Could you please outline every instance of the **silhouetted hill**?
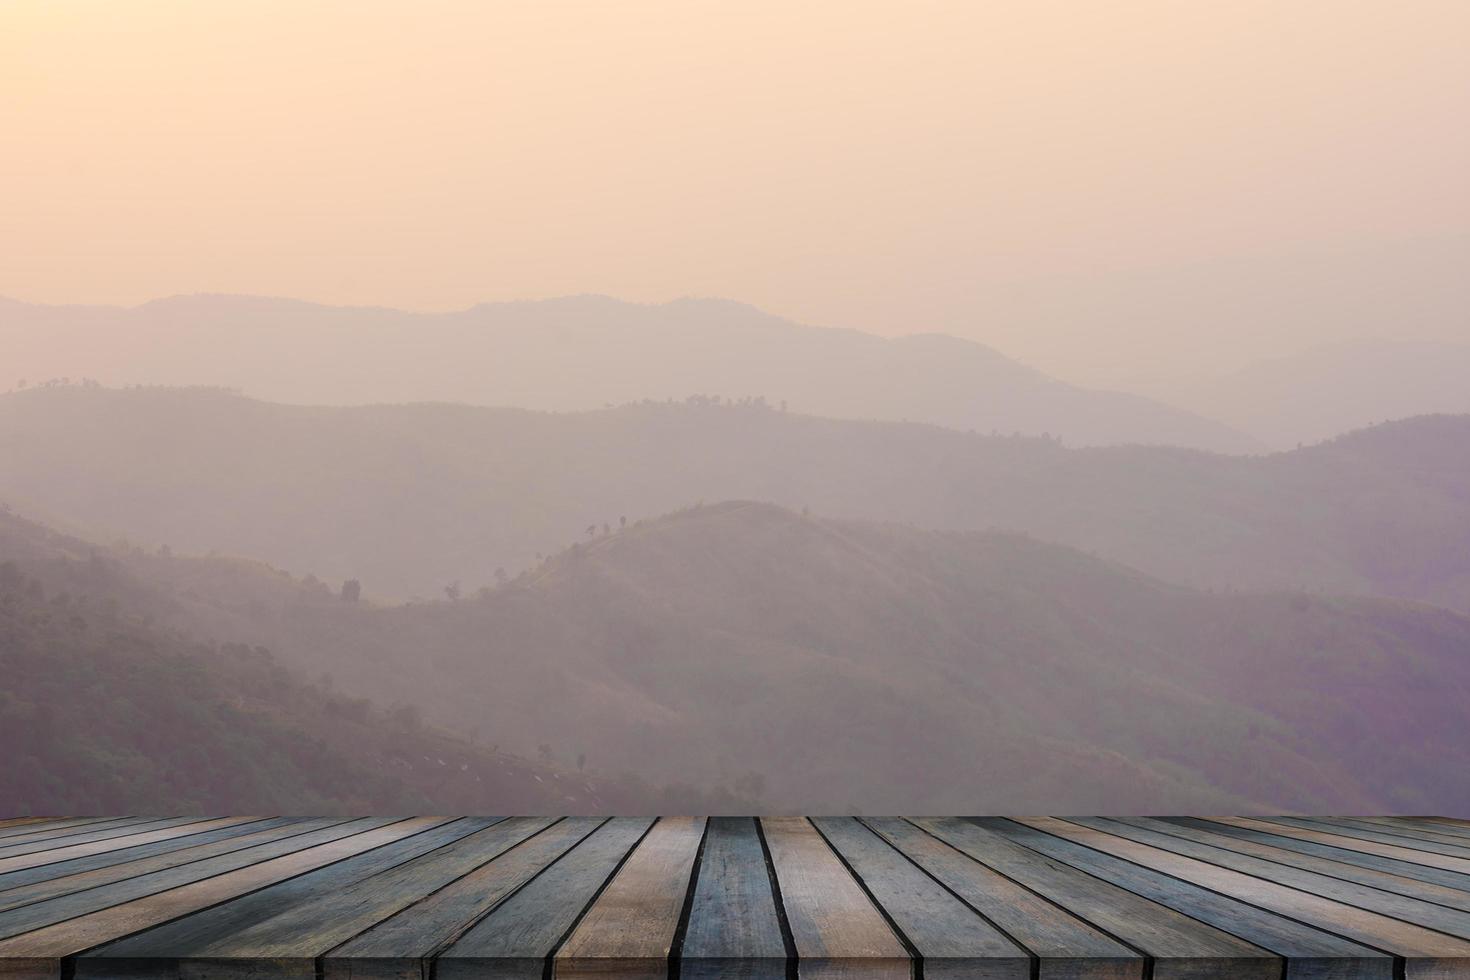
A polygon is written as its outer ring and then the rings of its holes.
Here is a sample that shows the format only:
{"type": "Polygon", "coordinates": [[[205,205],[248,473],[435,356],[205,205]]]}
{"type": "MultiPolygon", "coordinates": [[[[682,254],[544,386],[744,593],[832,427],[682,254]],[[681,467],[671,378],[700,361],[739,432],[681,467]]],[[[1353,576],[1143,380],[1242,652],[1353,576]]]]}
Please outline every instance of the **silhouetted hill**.
{"type": "MultiPolygon", "coordinates": [[[[722,502],[635,524],[565,550],[519,578],[475,597],[395,607],[347,602],[299,581],[276,597],[242,601],[237,587],[179,576],[190,560],[111,552],[133,575],[146,568],[177,601],[170,623],[193,624],[213,606],[248,643],[269,643],[285,661],[313,675],[328,671],[353,693],[418,705],[428,721],[462,731],[489,730],[517,753],[545,744],[558,761],[584,754],[598,771],[634,771],[653,782],[763,786],[766,805],[779,810],[1067,811],[1240,810],[1456,811],[1470,804],[1470,776],[1463,774],[1463,706],[1470,697],[1470,619],[1396,601],[1326,599],[1300,593],[1208,594],[1169,585],[1067,548],[1005,533],[951,533],[805,517],[770,505],[722,502]]],[[[235,564],[233,575],[265,574],[256,566],[235,564]]]]}
{"type": "Polygon", "coordinates": [[[805,412],[841,418],[906,419],[961,428],[1058,435],[1073,445],[1134,443],[1184,445],[1226,452],[1254,452],[1260,444],[1217,423],[1135,395],[1082,389],[1059,382],[974,342],[933,334],[887,339],[854,331],[803,326],[734,302],[690,299],[659,305],[632,304],[594,295],[527,303],[486,304],[453,314],[416,314],[384,309],[327,307],[278,298],[185,295],[132,308],[12,306],[4,308],[0,359],[15,378],[92,377],[107,383],[204,384],[241,389],[272,400],[318,404],[400,403],[431,400],[552,410],[588,410],[641,398],[681,398],[692,393],[733,397],[760,396],[805,412]]]}
{"type": "Polygon", "coordinates": [[[1423,418],[1385,426],[1302,450],[1257,459],[1140,446],[1075,451],[1049,441],[972,435],[913,424],[832,421],[752,405],[646,404],[587,413],[555,414],[442,405],[329,408],[274,405],[214,391],[84,389],[73,386],[0,396],[0,500],[104,542],[124,535],[151,547],[247,555],[331,581],[360,578],[368,595],[436,597],[455,580],[469,593],[587,534],[703,500],[749,498],[846,518],[906,521],[931,528],[1020,530],[1112,558],[1169,580],[1205,588],[1309,589],[1402,596],[1470,611],[1470,417],[1423,418]]]}
{"type": "Polygon", "coordinates": [[[1222,420],[1276,448],[1286,449],[1301,443],[1312,443],[1368,425],[1432,413],[1470,414],[1470,344],[1380,340],[1344,343],[1309,350],[1292,356],[1258,362],[1239,371],[1218,377],[1180,380],[1150,386],[1150,391],[1171,402],[1222,420]]]}
{"type": "MultiPolygon", "coordinates": [[[[391,712],[304,680],[257,644],[204,642],[179,627],[229,623],[228,608],[210,613],[219,573],[180,591],[139,573],[161,571],[171,560],[112,553],[9,515],[0,515],[0,741],[0,813],[177,812],[556,812],[657,811],[661,806],[739,809],[754,801],[678,787],[662,789],[626,777],[607,779],[540,764],[457,739],[421,723],[421,709],[400,702],[391,712]]],[[[259,580],[278,601],[304,601],[314,590],[256,565],[181,559],[186,575],[226,564],[224,597],[241,581],[259,580]]]]}

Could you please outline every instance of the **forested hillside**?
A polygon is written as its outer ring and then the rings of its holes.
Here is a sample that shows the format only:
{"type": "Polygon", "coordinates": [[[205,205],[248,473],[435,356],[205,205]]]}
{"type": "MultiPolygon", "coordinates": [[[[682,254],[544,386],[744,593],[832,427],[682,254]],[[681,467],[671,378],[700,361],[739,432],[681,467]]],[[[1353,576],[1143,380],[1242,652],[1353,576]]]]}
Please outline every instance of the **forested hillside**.
{"type": "Polygon", "coordinates": [[[651,783],[763,787],[766,806],[778,810],[1070,811],[1075,810],[1260,810],[1445,811],[1470,806],[1470,777],[1462,777],[1463,707],[1470,697],[1470,619],[1395,600],[1335,600],[1302,593],[1206,593],[1167,584],[1074,550],[1004,533],[951,533],[814,518],[762,504],[722,502],[642,522],[566,549],[533,570],[483,593],[397,607],[352,600],[251,564],[112,551],[97,561],[148,576],[166,603],[168,624],[213,629],[274,648],[285,662],[313,676],[330,672],[344,691],[417,705],[428,722],[502,741],[503,749],[606,772],[635,771],[651,783]]]}
{"type": "Polygon", "coordinates": [[[520,571],[568,543],[703,500],[755,499],[835,517],[912,522],[930,528],[1018,530],[1097,553],[1173,581],[1205,588],[1297,589],[1401,596],[1470,611],[1470,416],[1425,417],[1378,427],[1305,449],[1266,457],[1232,457],[1161,448],[1070,449],[1053,441],[957,432],[920,425],[819,419],[760,404],[662,403],[562,415],[441,405],[321,408],[275,405],[214,391],[85,389],[74,386],[0,396],[0,500],[106,541],[125,536],[150,548],[246,555],[332,584],[358,578],[367,596],[436,598],[454,582],[465,595],[520,571]]]}
{"type": "Polygon", "coordinates": [[[400,701],[390,712],[304,679],[259,645],[201,640],[161,621],[178,617],[181,601],[127,569],[119,558],[12,516],[0,515],[0,741],[0,796],[6,813],[245,812],[393,813],[435,811],[598,812],[654,808],[739,809],[759,805],[753,795],[707,794],[689,787],[662,788],[624,777],[603,778],[450,737],[425,722],[422,709],[400,701]]]}

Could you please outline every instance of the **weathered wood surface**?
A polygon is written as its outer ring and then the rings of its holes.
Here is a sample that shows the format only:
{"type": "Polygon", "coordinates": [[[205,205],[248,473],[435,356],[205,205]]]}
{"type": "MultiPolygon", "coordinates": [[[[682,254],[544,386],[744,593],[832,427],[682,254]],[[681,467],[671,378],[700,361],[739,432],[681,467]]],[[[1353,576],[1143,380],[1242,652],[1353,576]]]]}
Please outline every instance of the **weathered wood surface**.
{"type": "Polygon", "coordinates": [[[197,980],[463,980],[680,977],[695,980],[970,980],[1446,980],[1470,977],[1470,822],[1450,817],[898,818],[158,817],[0,818],[0,978],[103,980],[170,978],[197,980]]]}

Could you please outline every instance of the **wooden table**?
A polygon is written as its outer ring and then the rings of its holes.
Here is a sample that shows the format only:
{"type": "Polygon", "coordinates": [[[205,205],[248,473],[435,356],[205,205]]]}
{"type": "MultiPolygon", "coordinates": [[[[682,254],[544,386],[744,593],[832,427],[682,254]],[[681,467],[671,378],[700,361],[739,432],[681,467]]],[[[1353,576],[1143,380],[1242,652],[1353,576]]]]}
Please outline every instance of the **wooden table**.
{"type": "Polygon", "coordinates": [[[1470,977],[1470,821],[1447,818],[1269,818],[431,817],[116,817],[0,819],[0,977],[79,978],[151,977],[453,980],[586,977],[713,978],[904,978],[1316,980],[1470,977]]]}

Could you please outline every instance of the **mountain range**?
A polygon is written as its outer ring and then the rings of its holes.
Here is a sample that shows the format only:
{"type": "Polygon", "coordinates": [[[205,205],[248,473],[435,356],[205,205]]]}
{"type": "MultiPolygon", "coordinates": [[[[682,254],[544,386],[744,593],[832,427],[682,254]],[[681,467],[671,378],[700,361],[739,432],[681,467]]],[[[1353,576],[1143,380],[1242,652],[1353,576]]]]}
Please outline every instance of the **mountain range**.
{"type": "MultiPolygon", "coordinates": [[[[185,680],[169,680],[111,660],[138,656],[126,630],[115,639],[104,607],[82,627],[66,625],[85,593],[94,611],[108,594],[126,611],[140,601],[105,582],[126,581],[150,594],[156,635],[233,636],[233,645],[200,656],[253,660],[262,644],[298,675],[331,674],[344,692],[417,707],[435,723],[524,754],[540,743],[548,760],[584,756],[594,772],[635,771],[647,782],[757,788],[767,810],[1090,811],[1278,809],[1444,811],[1470,806],[1470,779],[1463,774],[1463,706],[1470,697],[1470,618],[1411,603],[1279,593],[1210,594],[1172,585],[1068,548],[1002,532],[946,532],[806,516],[765,503],[723,502],[695,507],[575,544],[510,582],[472,597],[389,606],[349,598],[247,561],[155,555],[124,547],[102,548],[60,564],[69,600],[47,588],[46,628],[101,637],[91,686],[77,668],[33,674],[63,688],[43,702],[87,712],[82,731],[100,729],[123,744],[160,697],[203,717],[221,700],[194,680],[214,668],[169,664],[185,680]]],[[[239,735],[213,760],[227,769],[286,763],[276,745],[230,714],[213,723],[239,735]]],[[[353,741],[360,755],[401,736],[390,721],[341,727],[314,693],[317,731],[327,749],[353,741]]],[[[37,655],[69,657],[70,647],[55,638],[33,643],[37,655]]],[[[169,727],[171,745],[194,733],[169,727]]],[[[302,749],[319,766],[335,759],[302,749]]]]}
{"type": "Polygon", "coordinates": [[[208,295],[175,297],[130,308],[42,306],[0,301],[0,359],[17,380],[90,377],[108,384],[211,385],[238,389],[273,401],[337,405],[434,401],[577,412],[635,400],[687,397],[759,398],[806,413],[842,418],[920,421],[965,430],[1059,436],[1072,445],[1135,443],[1183,445],[1225,452],[1258,451],[1262,444],[1223,425],[1137,395],[1080,388],[1048,377],[981,344],[937,333],[888,339],[852,330],[805,326],[732,301],[688,299],[657,305],[632,304],[594,295],[534,302],[485,304],[457,313],[418,314],[386,309],[329,307],[289,300],[208,295]]]}
{"type": "Polygon", "coordinates": [[[1204,589],[1292,589],[1405,597],[1470,612],[1470,416],[1425,417],[1375,427],[1304,449],[1262,457],[1232,457],[1165,447],[1066,448],[1051,440],[971,435],[923,425],[821,419],[752,404],[661,403],[561,414],[442,405],[336,408],[275,405],[210,390],[105,390],[72,386],[0,395],[0,501],[91,538],[247,556],[333,582],[358,578],[368,594],[388,598],[435,597],[455,581],[465,593],[515,574],[570,542],[704,500],[753,499],[839,518],[906,522],[933,529],[1020,531],[1107,557],[1166,580],[1204,589]]]}

